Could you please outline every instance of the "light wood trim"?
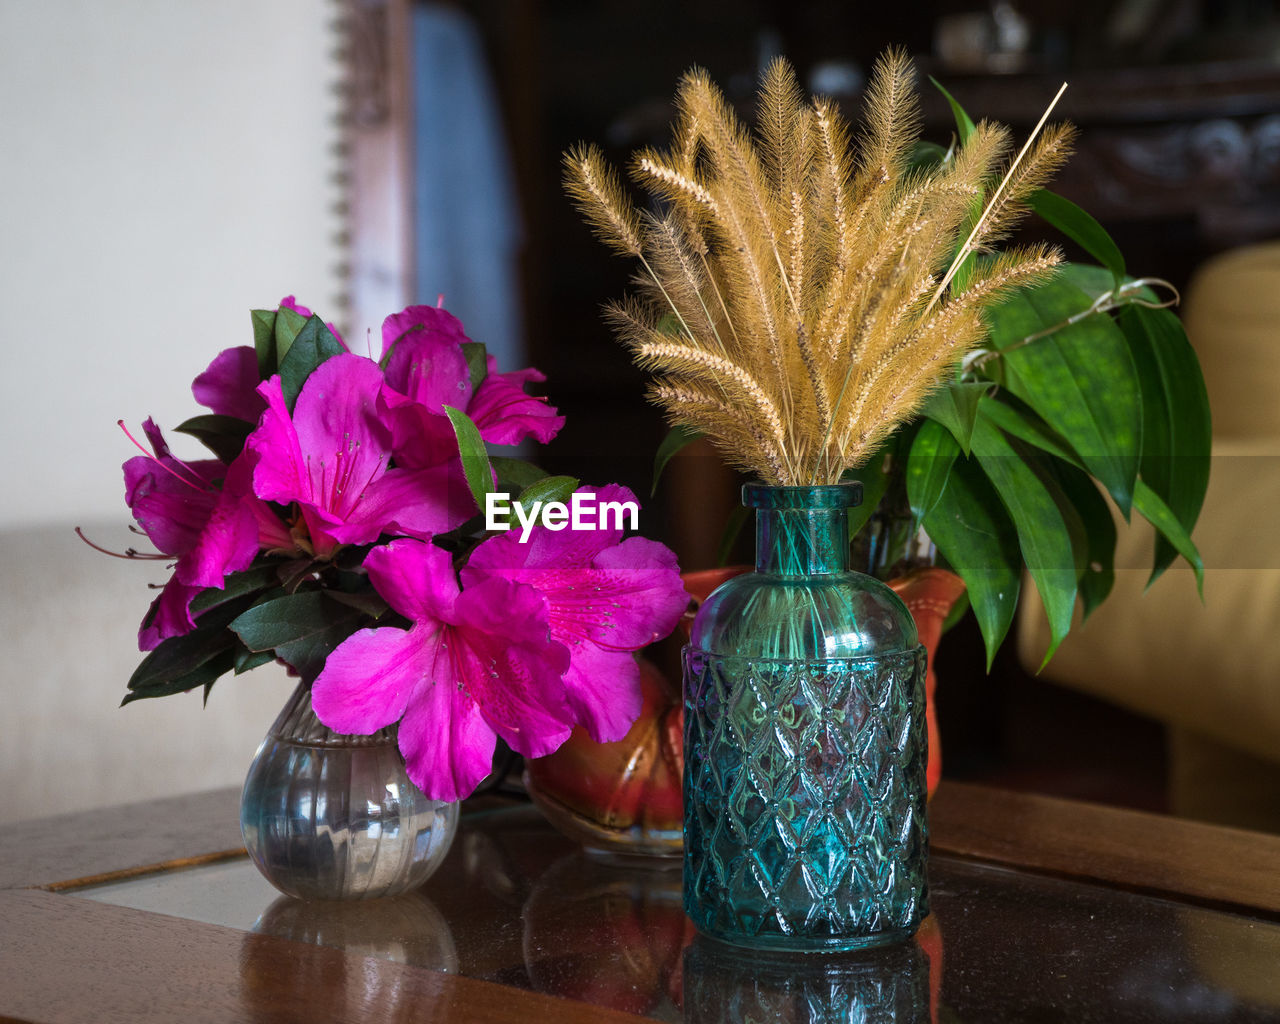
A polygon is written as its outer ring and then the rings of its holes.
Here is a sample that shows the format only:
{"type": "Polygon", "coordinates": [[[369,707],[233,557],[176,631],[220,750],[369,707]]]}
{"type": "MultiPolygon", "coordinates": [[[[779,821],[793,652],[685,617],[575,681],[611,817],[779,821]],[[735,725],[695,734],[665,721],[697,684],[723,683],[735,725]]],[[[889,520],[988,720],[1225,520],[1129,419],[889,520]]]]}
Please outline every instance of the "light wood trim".
{"type": "Polygon", "coordinates": [[[1219,827],[1155,814],[947,781],[941,785],[929,809],[933,850],[977,858],[994,863],[1099,882],[1196,903],[1280,917],[1280,836],[1219,827]]]}

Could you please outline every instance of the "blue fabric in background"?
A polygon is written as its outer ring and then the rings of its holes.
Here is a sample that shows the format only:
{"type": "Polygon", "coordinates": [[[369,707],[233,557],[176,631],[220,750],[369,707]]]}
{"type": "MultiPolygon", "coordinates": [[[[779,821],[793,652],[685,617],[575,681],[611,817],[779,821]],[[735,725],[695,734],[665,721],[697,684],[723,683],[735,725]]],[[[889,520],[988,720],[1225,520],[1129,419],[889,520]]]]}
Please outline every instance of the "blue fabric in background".
{"type": "Polygon", "coordinates": [[[434,305],[441,294],[446,308],[460,319],[472,340],[485,344],[503,372],[526,366],[516,261],[522,240],[522,226],[498,102],[478,31],[463,11],[435,4],[418,5],[412,11],[414,81],[415,249],[416,269],[413,302],[434,305]]]}

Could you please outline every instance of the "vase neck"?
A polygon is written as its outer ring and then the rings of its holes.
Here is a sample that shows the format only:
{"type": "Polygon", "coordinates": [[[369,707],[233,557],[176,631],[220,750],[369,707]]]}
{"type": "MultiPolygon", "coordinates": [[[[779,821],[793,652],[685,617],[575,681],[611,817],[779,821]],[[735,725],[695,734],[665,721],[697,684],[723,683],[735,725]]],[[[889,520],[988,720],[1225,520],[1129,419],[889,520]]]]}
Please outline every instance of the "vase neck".
{"type": "Polygon", "coordinates": [[[769,487],[748,484],[743,490],[743,503],[756,509],[756,571],[765,574],[787,577],[843,574],[850,570],[850,550],[848,534],[848,508],[858,505],[862,488],[858,483],[817,487],[769,487]]]}

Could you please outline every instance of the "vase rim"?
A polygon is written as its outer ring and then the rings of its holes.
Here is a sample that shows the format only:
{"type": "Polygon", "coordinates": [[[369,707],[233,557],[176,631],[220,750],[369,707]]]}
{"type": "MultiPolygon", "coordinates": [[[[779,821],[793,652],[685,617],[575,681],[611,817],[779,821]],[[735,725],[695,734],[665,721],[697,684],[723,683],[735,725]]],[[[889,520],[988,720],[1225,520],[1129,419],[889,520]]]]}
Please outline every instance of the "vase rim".
{"type": "Polygon", "coordinates": [[[827,485],[810,485],[794,486],[770,485],[758,481],[743,484],[741,495],[742,504],[749,508],[778,509],[845,509],[860,506],[863,496],[863,484],[858,481],[827,485]]]}

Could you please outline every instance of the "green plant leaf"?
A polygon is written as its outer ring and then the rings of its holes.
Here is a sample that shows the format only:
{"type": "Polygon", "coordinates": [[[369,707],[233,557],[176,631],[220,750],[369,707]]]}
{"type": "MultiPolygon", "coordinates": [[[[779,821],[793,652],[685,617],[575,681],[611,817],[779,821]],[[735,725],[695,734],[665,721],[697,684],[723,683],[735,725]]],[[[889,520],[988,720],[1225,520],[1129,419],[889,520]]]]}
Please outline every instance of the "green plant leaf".
{"type": "Polygon", "coordinates": [[[1055,460],[1052,471],[1063,493],[1077,514],[1084,530],[1084,566],[1078,577],[1078,587],[1085,619],[1110,595],[1115,579],[1114,561],[1117,539],[1115,524],[1111,510],[1095,482],[1084,472],[1060,460],[1055,460]]]}
{"type": "MultiPolygon", "coordinates": [[[[1194,528],[1208,488],[1212,435],[1209,401],[1199,363],[1179,319],[1170,311],[1131,306],[1122,311],[1118,321],[1129,341],[1141,383],[1144,410],[1143,447],[1140,471],[1141,477],[1164,502],[1189,535],[1194,528]]],[[[1157,537],[1152,576],[1153,581],[1177,558],[1178,551],[1166,537],[1157,537]]]]}
{"type": "MultiPolygon", "coordinates": [[[[1198,593],[1203,601],[1203,561],[1188,532],[1160,497],[1140,478],[1134,493],[1134,506],[1170,543],[1192,568],[1195,575],[1198,593]]],[[[1154,571],[1148,581],[1148,587],[1161,574],[1154,571]]]]}
{"type": "Polygon", "coordinates": [[[933,142],[918,140],[913,146],[908,157],[908,172],[930,171],[939,167],[947,157],[948,149],[933,142]]]}
{"type": "MultiPolygon", "coordinates": [[[[312,372],[327,359],[346,352],[342,345],[318,316],[313,315],[305,321],[279,362],[279,370],[283,393],[288,409],[292,411],[303,385],[312,372]]],[[[282,317],[286,314],[297,317],[290,310],[281,310],[277,320],[277,335],[282,317]]]]}
{"type": "Polygon", "coordinates": [[[287,354],[306,323],[308,319],[293,310],[282,307],[276,311],[274,323],[273,335],[275,358],[276,367],[282,367],[287,354]]]}
{"type": "Polygon", "coordinates": [[[908,498],[916,523],[922,523],[934,508],[945,490],[954,463],[960,452],[959,444],[947,429],[933,420],[925,420],[916,434],[906,461],[905,478],[908,498]]]}
{"type": "Polygon", "coordinates": [[[655,452],[652,483],[650,496],[655,495],[662,474],[671,458],[690,444],[705,436],[700,432],[681,425],[672,426],[655,452]]]}
{"type": "Polygon", "coordinates": [[[1006,433],[1031,444],[1083,471],[1083,462],[1064,440],[1027,408],[1001,400],[991,400],[980,403],[979,415],[986,418],[1006,433]]]}
{"type": "Polygon", "coordinates": [[[270,663],[275,660],[274,651],[253,652],[239,644],[234,653],[233,671],[236,675],[240,675],[264,664],[270,663]]]}
{"type": "Polygon", "coordinates": [[[951,108],[956,125],[959,141],[963,146],[976,129],[975,124],[960,104],[936,78],[929,76],[930,81],[946,99],[951,108]]]}
{"type": "Polygon", "coordinates": [[[888,473],[886,469],[886,459],[890,457],[887,451],[883,450],[870,458],[863,466],[848,472],[841,479],[845,481],[855,480],[861,483],[863,488],[861,504],[849,510],[848,534],[851,541],[855,538],[875,513],[888,487],[888,473]]]}
{"type": "Polygon", "coordinates": [[[989,672],[994,657],[1012,622],[1020,589],[1022,561],[1014,528],[990,482],[974,460],[958,459],[953,466],[948,485],[925,520],[924,526],[940,553],[963,580],[984,640],[989,672]]]}
{"type": "Polygon", "coordinates": [[[978,418],[973,435],[973,453],[990,481],[1014,524],[1023,559],[1043,601],[1050,626],[1050,644],[1042,668],[1070,629],[1077,592],[1075,558],[1067,526],[1056,501],[1040,477],[1002,433],[985,418],[978,418]]]}
{"type": "Polygon", "coordinates": [[[204,700],[207,705],[208,696],[214,682],[223,675],[234,668],[235,652],[230,649],[219,649],[212,656],[185,674],[169,679],[165,683],[149,688],[133,690],[125,696],[121,703],[121,707],[137,700],[154,698],[188,691],[200,687],[204,688],[204,700]]]}
{"type": "Polygon", "coordinates": [[[524,508],[527,514],[531,514],[539,502],[544,508],[548,503],[557,502],[568,505],[580,482],[576,477],[562,476],[548,476],[532,484],[521,492],[515,502],[524,508]]]}
{"type": "Polygon", "coordinates": [[[472,342],[462,342],[461,347],[468,366],[470,381],[473,391],[478,389],[488,375],[487,360],[487,351],[484,343],[472,342]]]}
{"type": "Polygon", "coordinates": [[[322,591],[309,591],[270,599],[248,609],[230,623],[230,628],[251,652],[273,651],[305,680],[312,681],[322,669],[326,658],[341,642],[360,629],[370,625],[370,616],[360,608],[339,601],[322,591]]]}
{"type": "Polygon", "coordinates": [[[1001,353],[1007,390],[1023,401],[1079,455],[1088,471],[1102,482],[1124,515],[1128,518],[1141,450],[1142,408],[1137,371],[1125,336],[1107,315],[1093,315],[1070,326],[1060,327],[1068,318],[1088,308],[1091,300],[1076,287],[1053,279],[1030,289],[1022,289],[990,312],[991,342],[1001,353]],[[1054,328],[1053,333],[1025,342],[1030,338],[1054,328]]]}
{"type": "Polygon", "coordinates": [[[270,563],[251,567],[243,571],[229,574],[224,580],[224,587],[220,589],[210,587],[203,590],[194,597],[190,606],[192,614],[198,618],[206,611],[240,598],[256,594],[264,589],[278,584],[277,567],[275,563],[270,563]]]}
{"type": "Polygon", "coordinates": [[[492,469],[484,442],[475,424],[464,412],[449,406],[444,406],[444,411],[450,420],[458,443],[465,476],[478,508],[483,512],[486,504],[486,495],[494,491],[492,469]]]}
{"type": "Polygon", "coordinates": [[[254,346],[260,380],[266,380],[275,373],[278,365],[275,353],[275,330],[276,310],[252,310],[251,315],[255,341],[254,346]]]}
{"type": "Polygon", "coordinates": [[[974,422],[977,416],[979,402],[992,391],[993,385],[986,381],[968,382],[955,381],[932,393],[921,409],[921,414],[941,424],[948,429],[958,443],[963,454],[968,457],[974,422]]]}
{"type": "Polygon", "coordinates": [[[227,629],[229,623],[250,605],[252,597],[241,597],[196,616],[196,629],[186,634],[166,639],[144,657],[126,685],[134,695],[126,698],[125,702],[143,697],[162,696],[184,691],[204,682],[186,682],[189,677],[212,659],[235,646],[236,639],[227,629]]]}
{"type": "Polygon", "coordinates": [[[1119,249],[1106,231],[1093,216],[1073,202],[1051,191],[1041,188],[1031,195],[1029,206],[1047,222],[1076,243],[1111,272],[1114,287],[1119,285],[1126,277],[1125,261],[1119,249]]]}
{"type": "Polygon", "coordinates": [[[495,456],[490,458],[490,464],[497,477],[499,488],[508,491],[518,493],[547,476],[547,472],[530,462],[518,458],[495,456]]]}
{"type": "Polygon", "coordinates": [[[197,439],[222,461],[228,464],[241,454],[246,439],[255,425],[230,415],[205,414],[187,419],[174,429],[197,439]]]}

